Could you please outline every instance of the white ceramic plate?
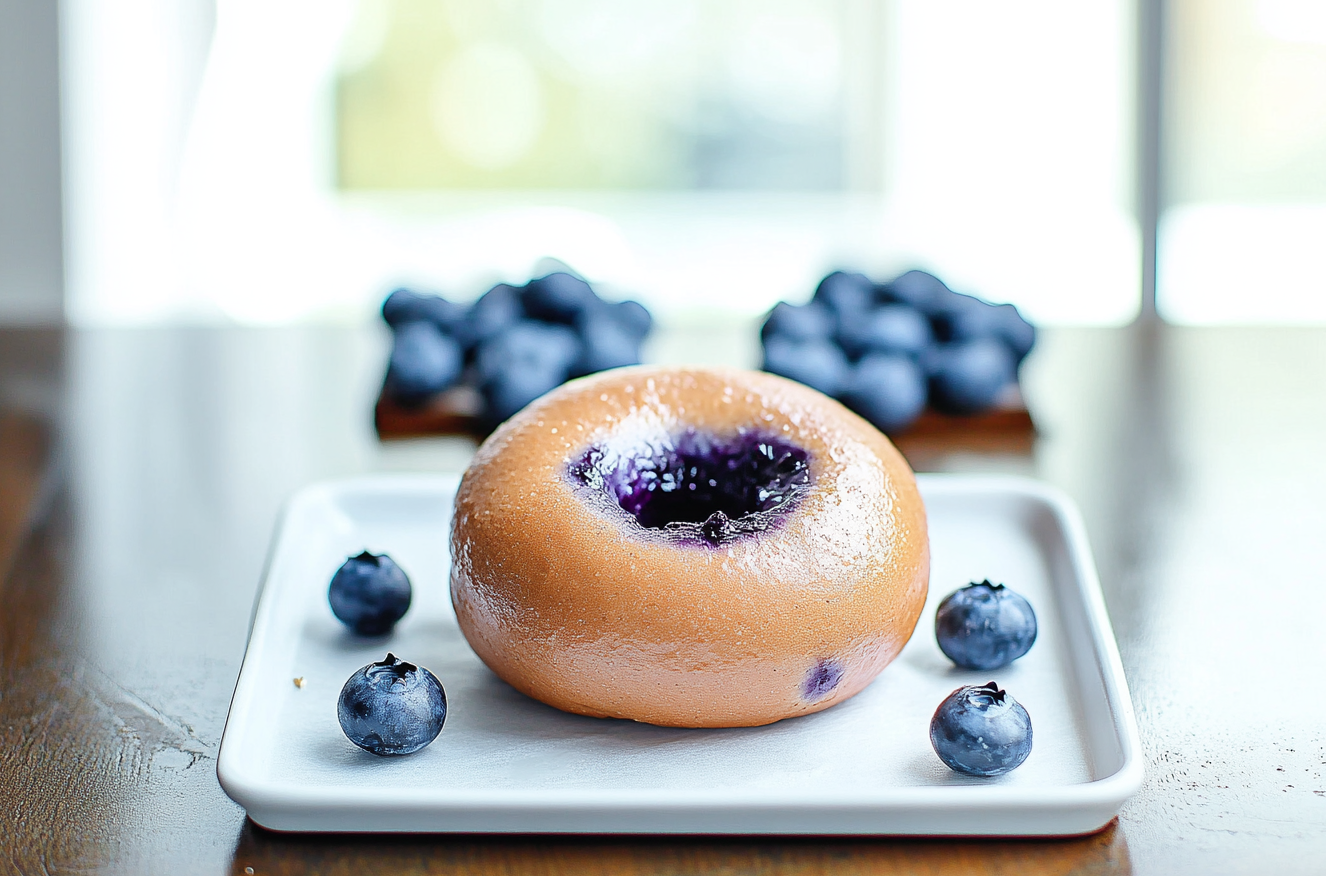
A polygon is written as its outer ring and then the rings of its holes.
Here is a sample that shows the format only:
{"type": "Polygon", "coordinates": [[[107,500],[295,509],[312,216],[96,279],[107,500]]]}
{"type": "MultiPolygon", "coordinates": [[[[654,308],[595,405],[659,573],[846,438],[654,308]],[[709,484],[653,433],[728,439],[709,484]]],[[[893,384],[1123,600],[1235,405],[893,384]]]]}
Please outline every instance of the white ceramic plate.
{"type": "Polygon", "coordinates": [[[456,626],[448,591],[448,530],[456,476],[375,476],[311,486],[292,498],[278,527],[218,758],[220,784],[261,826],[285,831],[1055,835],[1087,833],[1103,827],[1141,784],[1142,770],[1131,704],[1079,515],[1065,496],[1032,480],[999,477],[923,476],[919,479],[928,510],[933,559],[930,599],[914,636],[897,661],[860,695],[826,711],[760,728],[715,730],[672,729],[565,714],[521,695],[494,676],[472,652],[456,626]],[[336,698],[350,674],[389,651],[432,670],[446,687],[450,709],[443,732],[431,746],[406,758],[379,758],[358,749],[340,732],[336,698]],[[1029,709],[1035,746],[1025,764],[1003,778],[979,779],[954,774],[939,761],[928,742],[928,722],[941,699],[961,685],[995,680],[1029,709]],[[995,673],[957,671],[933,641],[933,612],[940,598],[958,587],[987,577],[1027,595],[1039,615],[1040,637],[1028,656],[995,673]],[[345,557],[366,549],[390,553],[415,581],[415,604],[391,636],[367,642],[349,635],[331,613],[325,596],[330,577],[345,557]]]}

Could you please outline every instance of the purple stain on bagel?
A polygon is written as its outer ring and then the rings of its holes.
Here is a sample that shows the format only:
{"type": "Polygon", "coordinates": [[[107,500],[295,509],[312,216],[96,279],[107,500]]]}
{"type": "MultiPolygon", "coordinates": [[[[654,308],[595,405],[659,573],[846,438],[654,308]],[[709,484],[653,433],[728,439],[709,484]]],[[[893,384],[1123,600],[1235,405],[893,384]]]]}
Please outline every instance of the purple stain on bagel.
{"type": "Polygon", "coordinates": [[[595,494],[603,495],[633,518],[642,528],[679,541],[716,547],[772,527],[780,516],[791,510],[810,481],[809,452],[780,437],[745,432],[723,437],[691,429],[678,436],[662,436],[628,447],[615,446],[611,440],[590,447],[568,468],[572,480],[595,494]]]}
{"type": "Polygon", "coordinates": [[[827,696],[836,689],[844,674],[844,668],[840,662],[833,658],[825,658],[820,660],[810,669],[802,683],[801,688],[802,699],[809,702],[817,701],[827,696]]]}

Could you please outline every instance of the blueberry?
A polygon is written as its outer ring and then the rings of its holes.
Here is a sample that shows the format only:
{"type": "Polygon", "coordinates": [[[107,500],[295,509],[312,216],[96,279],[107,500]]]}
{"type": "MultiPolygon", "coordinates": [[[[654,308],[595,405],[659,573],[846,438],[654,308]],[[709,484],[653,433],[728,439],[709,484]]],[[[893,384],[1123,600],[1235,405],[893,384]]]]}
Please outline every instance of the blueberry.
{"type": "Polygon", "coordinates": [[[988,579],[980,583],[973,583],[946,596],[938,607],[935,620],[936,639],[942,651],[960,668],[976,670],[992,670],[1001,668],[1026,654],[1035,642],[1038,628],[1034,610],[1025,598],[1001,584],[995,586],[988,579]]]}
{"type": "Polygon", "coordinates": [[[584,346],[576,332],[568,326],[547,324],[531,320],[521,320],[481,345],[477,353],[476,361],[486,406],[484,418],[490,427],[503,421],[535,399],[564,382],[581,359],[584,346]]]}
{"type": "Polygon", "coordinates": [[[394,329],[408,322],[423,321],[431,322],[448,334],[456,334],[466,320],[467,308],[436,295],[418,293],[406,288],[397,288],[384,300],[381,311],[384,320],[394,329]]]}
{"type": "Polygon", "coordinates": [[[478,344],[494,336],[523,318],[525,314],[521,304],[518,289],[507,284],[498,284],[490,289],[477,299],[468,312],[467,317],[467,329],[471,344],[478,344]]]}
{"type": "Polygon", "coordinates": [[[566,370],[562,368],[550,368],[538,365],[509,366],[495,371],[484,387],[485,409],[484,418],[489,426],[495,426],[509,418],[531,402],[563,383],[566,377],[566,370]]]}
{"type": "Polygon", "coordinates": [[[910,270],[879,287],[878,294],[885,301],[905,304],[929,314],[954,293],[940,280],[932,274],[919,270],[910,270]]]}
{"type": "Polygon", "coordinates": [[[582,320],[579,327],[582,349],[581,355],[570,371],[574,377],[619,367],[640,364],[639,340],[625,327],[605,311],[582,320]]]}
{"type": "Polygon", "coordinates": [[[1012,304],[995,305],[998,316],[996,327],[996,333],[1009,347],[1014,354],[1016,362],[1020,364],[1034,346],[1036,335],[1035,327],[1022,316],[1018,309],[1012,304]]]}
{"type": "Polygon", "coordinates": [[[803,341],[792,340],[775,335],[770,337],[764,345],[763,370],[798,381],[827,395],[837,396],[850,370],[850,366],[846,357],[838,346],[829,340],[808,339],[803,341]]]}
{"type": "Polygon", "coordinates": [[[454,385],[459,378],[463,367],[463,352],[458,341],[446,334],[432,322],[412,321],[396,326],[384,388],[390,397],[406,405],[417,405],[454,385]]]}
{"type": "Polygon", "coordinates": [[[904,355],[875,353],[865,357],[853,368],[840,395],[843,402],[882,431],[896,433],[905,429],[921,414],[926,404],[927,394],[925,375],[915,360],[904,355]]]}
{"type": "Polygon", "coordinates": [[[970,775],[987,777],[1005,774],[1023,763],[1032,750],[1032,727],[1028,713],[1011,695],[990,682],[983,686],[965,686],[956,690],[941,702],[931,721],[930,738],[935,751],[942,761],[953,770],[970,775]]]}
{"type": "Polygon", "coordinates": [[[835,332],[836,320],[834,314],[824,304],[814,303],[799,306],[780,301],[768,315],[761,329],[761,339],[766,341],[775,336],[794,341],[822,340],[830,337],[835,332]]]}
{"type": "Polygon", "coordinates": [[[875,303],[875,284],[863,274],[843,271],[835,271],[823,278],[816,289],[812,300],[830,308],[840,321],[853,318],[869,310],[875,303]]]}
{"type": "Polygon", "coordinates": [[[366,551],[346,560],[332,577],[329,590],[329,599],[333,613],[356,633],[362,635],[380,635],[389,632],[409,609],[412,593],[411,584],[405,572],[387,555],[376,555],[366,551]]]}
{"type": "Polygon", "coordinates": [[[953,292],[931,315],[935,336],[943,343],[957,342],[987,338],[998,338],[1004,318],[1001,311],[996,306],[976,297],[953,292]]]}
{"type": "Polygon", "coordinates": [[[638,302],[631,300],[625,300],[609,306],[606,311],[637,341],[643,340],[651,331],[653,324],[653,319],[648,309],[638,302]]]}
{"type": "Polygon", "coordinates": [[[838,339],[849,356],[858,358],[870,352],[899,353],[916,357],[920,355],[933,340],[930,323],[923,314],[910,306],[899,304],[890,304],[877,308],[862,318],[845,322],[839,327],[838,339]]]}
{"type": "Polygon", "coordinates": [[[521,293],[521,301],[525,310],[531,317],[550,322],[573,324],[583,313],[604,305],[589,284],[581,278],[565,272],[555,272],[530,281],[521,293]]]}
{"type": "Polygon", "coordinates": [[[521,320],[510,325],[480,345],[476,358],[481,384],[488,385],[499,375],[519,370],[537,370],[543,373],[560,373],[558,384],[566,379],[573,365],[582,355],[582,342],[574,330],[567,326],[547,324],[532,320],[521,320]]]}
{"type": "Polygon", "coordinates": [[[386,756],[411,754],[430,744],[442,730],[448,708],[443,686],[428,669],[402,661],[389,652],[384,661],[370,664],[353,674],[343,686],[337,705],[338,718],[344,733],[354,744],[375,755],[386,756]]]}
{"type": "Polygon", "coordinates": [[[1005,344],[993,337],[935,347],[925,362],[930,375],[930,401],[936,409],[949,414],[972,414],[986,409],[993,405],[1005,388],[1016,380],[1016,366],[1012,353],[1005,344]]]}

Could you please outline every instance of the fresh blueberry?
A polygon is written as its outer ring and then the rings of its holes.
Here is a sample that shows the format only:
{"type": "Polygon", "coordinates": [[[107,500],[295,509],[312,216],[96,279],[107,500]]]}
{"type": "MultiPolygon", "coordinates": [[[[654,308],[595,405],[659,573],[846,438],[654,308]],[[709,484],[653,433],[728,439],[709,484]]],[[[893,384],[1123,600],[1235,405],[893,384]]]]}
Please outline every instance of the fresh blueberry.
{"type": "Polygon", "coordinates": [[[915,357],[920,355],[933,340],[930,322],[918,311],[910,306],[899,304],[889,304],[877,308],[862,318],[845,322],[839,327],[838,338],[848,356],[858,358],[872,352],[903,354],[915,357]]]}
{"type": "Polygon", "coordinates": [[[389,632],[406,613],[411,603],[412,586],[405,572],[387,555],[376,555],[364,550],[360,555],[349,558],[340,566],[332,578],[329,590],[329,601],[334,615],[359,635],[381,635],[389,632]]]}
{"type": "Polygon", "coordinates": [[[548,324],[532,320],[521,320],[510,325],[480,345],[476,360],[481,383],[487,385],[499,375],[521,370],[536,370],[542,373],[560,373],[559,383],[565,380],[575,362],[581,357],[583,345],[577,333],[568,326],[548,324]]]}
{"type": "Polygon", "coordinates": [[[768,315],[761,329],[761,339],[767,341],[774,336],[793,341],[821,340],[830,338],[835,330],[836,320],[832,311],[825,305],[813,302],[806,305],[792,305],[785,302],[779,302],[768,315]]]}
{"type": "Polygon", "coordinates": [[[607,313],[597,313],[581,321],[579,328],[582,347],[581,355],[571,370],[572,376],[579,376],[619,367],[640,364],[639,341],[629,330],[607,313]]]}
{"type": "Polygon", "coordinates": [[[946,343],[959,342],[1000,336],[1000,329],[1005,317],[996,306],[976,297],[953,292],[936,311],[932,311],[931,318],[935,335],[940,341],[946,343]]]}
{"type": "Polygon", "coordinates": [[[550,324],[522,319],[479,347],[476,360],[486,407],[484,418],[491,427],[508,418],[530,402],[564,382],[582,356],[584,345],[574,330],[567,326],[550,324]]]}
{"type": "Polygon", "coordinates": [[[382,306],[382,317],[393,329],[410,322],[421,321],[432,322],[447,334],[456,334],[466,320],[467,308],[436,295],[418,293],[406,288],[397,288],[385,299],[382,306]]]}
{"type": "Polygon", "coordinates": [[[398,325],[395,331],[384,388],[390,397],[405,405],[416,405],[449,388],[459,379],[463,366],[463,353],[459,342],[431,322],[415,321],[398,325]]]}
{"type": "Polygon", "coordinates": [[[941,303],[954,293],[940,280],[932,274],[919,270],[909,270],[891,281],[880,286],[878,290],[879,297],[884,301],[906,304],[928,314],[932,313],[941,303]]]}
{"type": "Polygon", "coordinates": [[[631,300],[625,300],[609,306],[607,310],[618,323],[624,327],[635,340],[641,341],[649,334],[653,325],[653,319],[648,309],[638,302],[631,300]]]}
{"type": "Polygon", "coordinates": [[[843,402],[882,431],[896,433],[906,429],[922,412],[926,404],[927,394],[925,375],[915,360],[906,355],[875,353],[864,357],[852,370],[840,395],[843,402]]]}
{"type": "Polygon", "coordinates": [[[581,278],[565,272],[554,272],[543,277],[531,280],[521,292],[521,301],[526,311],[531,317],[550,322],[573,324],[583,313],[604,305],[589,284],[581,278]]]}
{"type": "Polygon", "coordinates": [[[1016,367],[1012,353],[1005,344],[994,338],[982,338],[964,342],[938,346],[927,356],[925,364],[930,375],[930,401],[935,408],[945,413],[958,415],[977,413],[995,404],[1004,389],[1016,380],[1016,367]]]}
{"type": "Polygon", "coordinates": [[[830,308],[841,322],[858,316],[868,311],[875,304],[875,284],[863,274],[851,272],[835,271],[823,278],[816,289],[812,300],[830,308]]]}
{"type": "Polygon", "coordinates": [[[997,327],[997,335],[1007,344],[1014,354],[1017,363],[1020,364],[1034,346],[1036,338],[1036,330],[1032,324],[1024,318],[1013,304],[1002,304],[994,306],[998,314],[997,327]]]}
{"type": "Polygon", "coordinates": [[[792,340],[777,335],[769,337],[764,346],[763,370],[795,380],[828,395],[837,396],[851,368],[847,359],[839,347],[830,340],[809,339],[802,341],[792,340]]]}
{"type": "Polygon", "coordinates": [[[482,343],[522,319],[525,315],[520,299],[519,290],[507,284],[498,284],[490,289],[477,299],[470,309],[467,316],[467,332],[472,344],[482,343]]]}
{"type": "Polygon", "coordinates": [[[447,711],[447,702],[443,686],[428,669],[402,661],[389,652],[384,661],[373,663],[359,670],[346,681],[338,700],[337,712],[340,724],[346,736],[359,747],[378,756],[406,755],[418,751],[432,742],[442,730],[447,711]]]}
{"type": "Polygon", "coordinates": [[[494,372],[483,388],[485,403],[484,418],[488,425],[494,427],[509,418],[530,403],[563,383],[567,373],[565,368],[551,368],[536,364],[505,367],[494,372]]]}
{"type": "Polygon", "coordinates": [[[973,583],[946,596],[938,607],[935,620],[936,639],[941,650],[960,668],[975,670],[992,670],[1001,668],[1026,654],[1035,642],[1038,629],[1036,616],[1029,602],[1019,594],[987,579],[980,583],[973,583]]]}
{"type": "Polygon", "coordinates": [[[1011,695],[990,682],[982,686],[965,686],[956,690],[941,702],[931,721],[930,736],[933,748],[942,761],[953,770],[970,775],[986,777],[1005,774],[1023,763],[1032,750],[1032,727],[1028,713],[1011,695]]]}

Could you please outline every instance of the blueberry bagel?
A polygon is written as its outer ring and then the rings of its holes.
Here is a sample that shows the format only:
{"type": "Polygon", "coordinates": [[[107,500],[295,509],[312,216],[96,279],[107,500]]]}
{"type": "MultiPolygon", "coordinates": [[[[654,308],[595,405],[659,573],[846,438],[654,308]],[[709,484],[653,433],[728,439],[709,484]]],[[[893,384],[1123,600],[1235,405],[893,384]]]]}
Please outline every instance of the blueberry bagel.
{"type": "Polygon", "coordinates": [[[684,727],[754,726],[821,710],[857,694],[898,654],[913,632],[928,592],[929,552],[924,508],[909,465],[879,431],[832,399],[780,376],[729,369],[637,367],[596,374],[561,386],[506,422],[481,446],[458,491],[452,533],[452,597],[461,628],[477,655],[504,680],[531,697],[568,712],[684,727]]]}

